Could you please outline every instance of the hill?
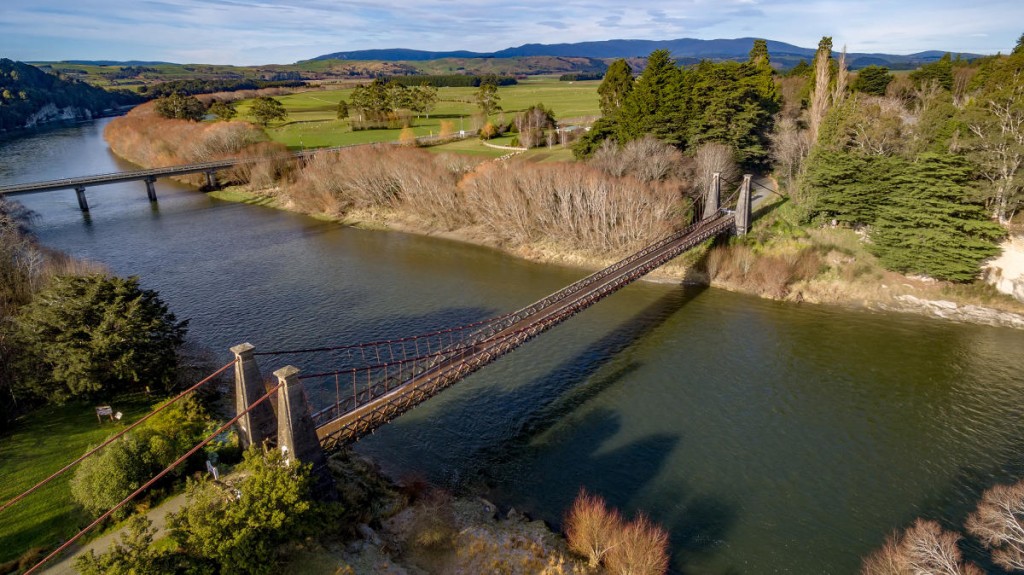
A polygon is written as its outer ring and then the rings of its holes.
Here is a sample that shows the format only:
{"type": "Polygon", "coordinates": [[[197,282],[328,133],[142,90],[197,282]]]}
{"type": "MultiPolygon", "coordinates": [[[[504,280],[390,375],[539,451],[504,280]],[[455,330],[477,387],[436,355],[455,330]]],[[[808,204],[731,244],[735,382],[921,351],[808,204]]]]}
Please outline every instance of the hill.
{"type": "Polygon", "coordinates": [[[34,126],[53,121],[91,118],[122,105],[140,101],[136,96],[109,92],[82,82],[47,73],[33,66],[7,59],[0,59],[0,132],[34,126]]]}
{"type": "MultiPolygon", "coordinates": [[[[449,58],[496,59],[535,57],[561,57],[603,59],[643,57],[658,49],[667,49],[682,63],[696,62],[702,59],[719,60],[739,60],[746,59],[755,38],[746,38],[705,40],[689,38],[669,40],[640,40],[618,39],[614,40],[555,44],[526,44],[489,53],[470,52],[466,51],[434,52],[409,49],[384,49],[337,52],[316,57],[310,60],[404,61],[418,62],[449,58]]],[[[908,55],[853,53],[847,55],[855,70],[873,63],[896,69],[913,69],[923,64],[938,60],[945,52],[941,51],[927,51],[908,55]]],[[[802,59],[809,60],[815,54],[815,48],[805,48],[783,42],[768,40],[768,47],[774,63],[781,67],[791,67],[802,59]]],[[[980,56],[975,54],[961,54],[963,58],[972,59],[980,56]]]]}

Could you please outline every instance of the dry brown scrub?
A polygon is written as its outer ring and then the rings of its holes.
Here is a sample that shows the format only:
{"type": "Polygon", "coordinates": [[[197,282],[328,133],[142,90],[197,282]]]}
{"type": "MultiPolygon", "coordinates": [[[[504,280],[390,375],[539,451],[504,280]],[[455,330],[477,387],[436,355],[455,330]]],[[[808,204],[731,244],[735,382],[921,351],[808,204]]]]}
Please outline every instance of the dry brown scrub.
{"type": "MultiPolygon", "coordinates": [[[[126,115],[112,120],[104,130],[104,137],[113,152],[119,156],[147,168],[161,167],[239,157],[261,156],[273,159],[285,154],[288,150],[282,145],[268,142],[265,133],[257,127],[245,121],[213,122],[196,122],[163,118],[156,114],[153,103],[148,103],[134,109],[126,115]]],[[[248,183],[250,177],[264,173],[278,174],[279,169],[269,160],[262,165],[248,166],[230,173],[229,180],[236,183],[248,183]]],[[[194,175],[182,179],[198,186],[203,177],[194,175]]]]}
{"type": "Polygon", "coordinates": [[[616,510],[608,508],[603,498],[588,493],[582,488],[565,521],[566,536],[570,549],[588,559],[588,565],[592,570],[603,564],[608,573],[619,575],[661,575],[667,571],[669,562],[668,551],[668,533],[641,513],[632,522],[626,522],[616,510]]]}
{"type": "Polygon", "coordinates": [[[823,263],[816,250],[807,246],[772,254],[758,253],[751,247],[741,244],[726,246],[718,246],[709,251],[704,261],[704,267],[711,281],[729,286],[747,292],[780,300],[788,294],[790,286],[796,282],[813,278],[821,271],[823,263]]]}
{"type": "Polygon", "coordinates": [[[609,252],[625,252],[665,236],[680,222],[690,204],[681,196],[682,185],[676,180],[650,182],[627,176],[618,177],[584,164],[540,164],[520,162],[474,164],[465,158],[386,146],[364,146],[316,156],[298,174],[286,193],[297,209],[340,217],[354,211],[388,211],[427,228],[449,230],[472,227],[480,230],[495,243],[513,247],[534,243],[554,243],[565,248],[609,252]]]}

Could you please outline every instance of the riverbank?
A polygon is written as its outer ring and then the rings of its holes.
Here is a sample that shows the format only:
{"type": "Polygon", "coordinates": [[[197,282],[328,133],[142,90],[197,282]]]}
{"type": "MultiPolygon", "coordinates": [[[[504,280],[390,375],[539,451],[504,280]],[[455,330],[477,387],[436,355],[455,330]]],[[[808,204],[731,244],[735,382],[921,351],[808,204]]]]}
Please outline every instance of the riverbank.
{"type": "MultiPolygon", "coordinates": [[[[658,282],[703,285],[789,302],[836,305],[844,307],[915,314],[952,321],[1024,329],[1024,304],[984,284],[956,284],[891,272],[878,265],[864,247],[856,231],[838,228],[823,228],[799,237],[771,238],[766,234],[752,240],[754,248],[725,245],[703,247],[682,256],[651,273],[645,280],[658,282]],[[745,249],[752,258],[774,257],[797,264],[797,254],[814,252],[817,269],[806,278],[797,277],[801,272],[786,269],[758,274],[750,272],[754,260],[747,261],[745,249]],[[708,255],[713,250],[741,252],[732,265],[741,271],[731,275],[718,270],[709,270],[708,255]],[[744,267],[748,268],[741,278],[737,278],[744,267]]],[[[387,230],[452,240],[489,247],[532,262],[570,266],[592,271],[601,269],[628,255],[623,253],[609,255],[570,249],[551,243],[531,243],[513,246],[503,245],[481,229],[470,226],[444,232],[391,210],[353,210],[341,218],[300,209],[286,198],[280,187],[254,191],[242,186],[233,186],[209,194],[219,199],[286,210],[363,229],[387,230]]],[[[772,214],[760,227],[776,227],[779,216],[772,214]]],[[[756,223],[753,236],[758,236],[756,223]]]]}

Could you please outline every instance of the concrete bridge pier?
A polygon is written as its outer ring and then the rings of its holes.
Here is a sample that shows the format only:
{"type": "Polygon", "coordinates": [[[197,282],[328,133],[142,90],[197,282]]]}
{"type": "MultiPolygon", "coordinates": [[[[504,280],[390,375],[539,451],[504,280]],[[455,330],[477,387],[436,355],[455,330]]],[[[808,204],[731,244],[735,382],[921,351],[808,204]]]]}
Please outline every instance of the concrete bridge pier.
{"type": "Polygon", "coordinates": [[[87,200],[85,193],[85,186],[78,186],[74,188],[76,193],[78,203],[80,208],[84,212],[88,212],[89,208],[87,200]]]}
{"type": "Polygon", "coordinates": [[[752,175],[746,173],[743,177],[735,214],[736,220],[736,235],[741,236],[745,235],[749,230],[751,219],[751,185],[752,175]]]}
{"type": "Polygon", "coordinates": [[[146,184],[147,195],[150,202],[156,202],[157,200],[155,185],[156,178],[152,176],[144,178],[145,186],[146,184]]]}
{"type": "Polygon", "coordinates": [[[207,180],[207,185],[208,189],[214,190],[218,188],[218,183],[217,179],[216,172],[212,170],[205,172],[207,180]]]}
{"type": "Polygon", "coordinates": [[[310,415],[311,411],[301,384],[298,379],[299,367],[287,366],[274,372],[279,381],[277,409],[278,413],[278,444],[286,463],[290,465],[294,461],[312,465],[313,494],[321,500],[336,500],[338,495],[333,478],[327,466],[326,457],[321,447],[315,426],[310,415]]]}
{"type": "MultiPolygon", "coordinates": [[[[266,393],[260,371],[254,356],[254,346],[248,343],[244,343],[231,348],[236,358],[235,371],[235,397],[236,413],[242,413],[254,402],[266,393]]],[[[254,444],[259,445],[273,436],[276,431],[277,423],[270,401],[265,401],[238,419],[238,424],[241,447],[245,449],[254,444]]]]}
{"type": "Polygon", "coordinates": [[[706,191],[702,219],[707,219],[716,215],[720,208],[720,173],[714,173],[706,191]]]}

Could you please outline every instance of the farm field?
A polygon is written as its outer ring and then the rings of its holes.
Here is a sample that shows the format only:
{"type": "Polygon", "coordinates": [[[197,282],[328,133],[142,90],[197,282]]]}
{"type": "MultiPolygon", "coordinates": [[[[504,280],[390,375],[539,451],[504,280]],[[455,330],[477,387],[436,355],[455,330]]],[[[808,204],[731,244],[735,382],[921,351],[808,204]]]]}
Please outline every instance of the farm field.
{"type": "MultiPolygon", "coordinates": [[[[353,131],[347,120],[338,120],[335,115],[339,100],[350,100],[352,89],[314,90],[277,97],[288,112],[288,119],[284,122],[271,124],[266,130],[271,139],[284,144],[293,149],[397,141],[402,130],[371,130],[353,131]]],[[[511,121],[515,113],[540,102],[553,111],[557,120],[595,116],[599,114],[598,81],[576,82],[559,82],[556,78],[545,77],[523,81],[519,85],[499,87],[498,92],[503,111],[490,117],[494,122],[511,121]]],[[[442,121],[451,122],[454,131],[475,129],[473,115],[477,108],[474,102],[475,87],[445,87],[438,89],[438,102],[430,117],[417,118],[412,129],[418,137],[440,134],[442,121]]],[[[239,116],[244,117],[250,105],[244,101],[238,105],[239,116]]]]}

